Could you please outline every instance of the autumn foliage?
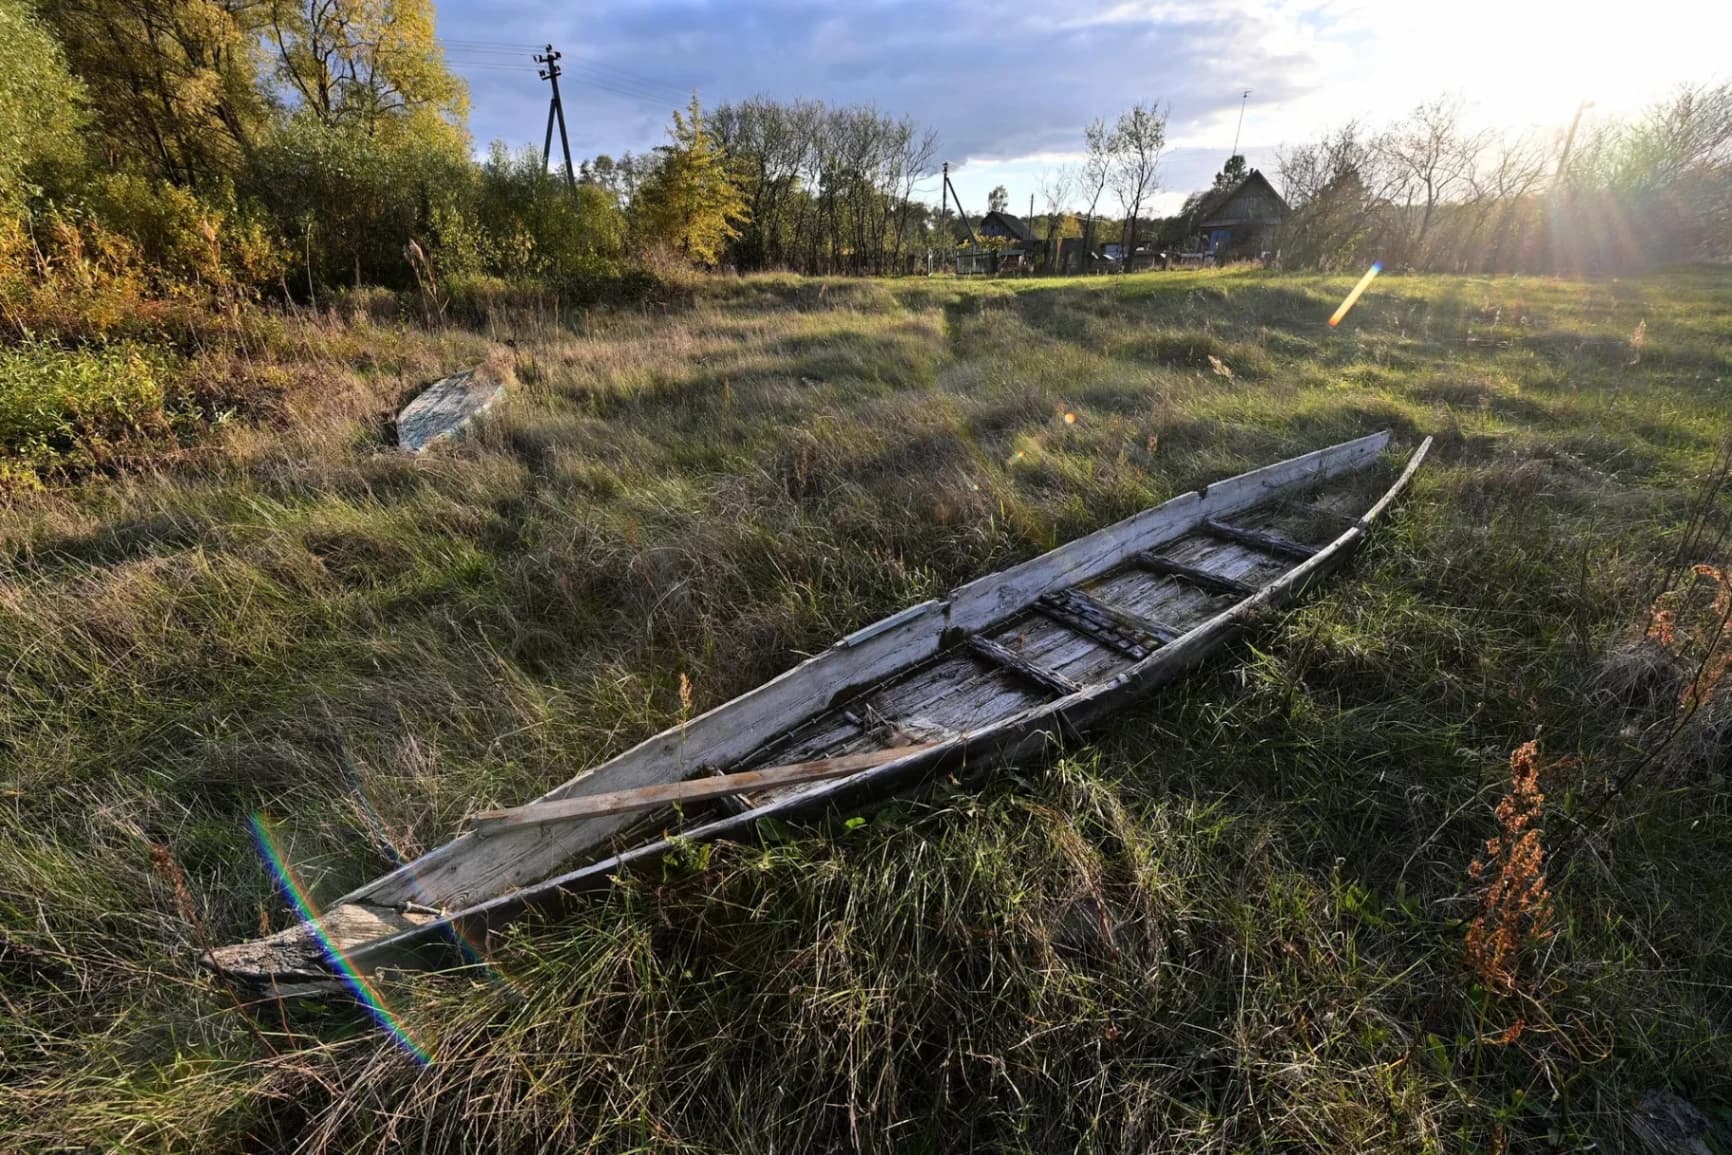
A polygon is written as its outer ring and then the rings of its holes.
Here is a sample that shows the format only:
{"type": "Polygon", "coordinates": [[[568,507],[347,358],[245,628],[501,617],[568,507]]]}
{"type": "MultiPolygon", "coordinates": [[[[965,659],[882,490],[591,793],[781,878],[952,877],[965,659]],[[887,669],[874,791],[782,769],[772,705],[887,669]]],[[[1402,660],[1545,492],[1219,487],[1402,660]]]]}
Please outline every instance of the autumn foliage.
{"type": "Polygon", "coordinates": [[[1727,646],[1727,625],[1732,619],[1732,580],[1723,569],[1704,563],[1691,567],[1693,583],[1665,591],[1655,601],[1650,610],[1645,636],[1667,650],[1672,656],[1694,668],[1694,674],[1680,692],[1679,709],[1690,713],[1705,704],[1732,667],[1732,647],[1727,646]]]}

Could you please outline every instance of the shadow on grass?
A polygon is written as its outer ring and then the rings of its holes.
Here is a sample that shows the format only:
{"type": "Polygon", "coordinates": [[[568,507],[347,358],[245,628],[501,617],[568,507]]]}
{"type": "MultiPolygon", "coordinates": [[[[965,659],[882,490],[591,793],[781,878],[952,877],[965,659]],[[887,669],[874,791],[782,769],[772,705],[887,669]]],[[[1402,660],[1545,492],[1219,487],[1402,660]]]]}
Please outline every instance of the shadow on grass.
{"type": "Polygon", "coordinates": [[[48,571],[77,570],[118,565],[188,548],[198,543],[210,526],[210,521],[176,516],[153,515],[119,520],[86,532],[47,536],[33,543],[30,550],[30,568],[48,571]]]}

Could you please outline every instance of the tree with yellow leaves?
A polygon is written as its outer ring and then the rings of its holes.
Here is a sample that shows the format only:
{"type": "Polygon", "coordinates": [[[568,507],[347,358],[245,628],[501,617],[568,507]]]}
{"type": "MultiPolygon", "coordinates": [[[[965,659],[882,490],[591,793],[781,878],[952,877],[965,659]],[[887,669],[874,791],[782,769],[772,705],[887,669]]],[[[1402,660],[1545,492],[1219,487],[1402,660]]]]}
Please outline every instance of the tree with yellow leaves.
{"type": "Polygon", "coordinates": [[[0,0],[0,214],[17,209],[34,189],[31,179],[38,169],[74,161],[81,149],[78,133],[83,120],[82,89],[67,71],[62,49],[25,0],[0,0]]]}
{"type": "Polygon", "coordinates": [[[698,98],[694,93],[686,114],[675,111],[669,134],[673,143],[658,149],[659,162],[639,192],[633,206],[641,236],[668,245],[689,260],[702,264],[716,263],[726,242],[738,236],[737,224],[747,219],[749,209],[720,152],[705,128],[698,98]]]}
{"type": "Polygon", "coordinates": [[[237,175],[270,115],[269,103],[259,84],[257,40],[264,18],[265,0],[42,0],[40,11],[64,47],[68,65],[83,83],[93,113],[94,147],[107,167],[128,167],[193,188],[221,183],[237,175]]]}
{"type": "Polygon", "coordinates": [[[436,34],[432,0],[272,0],[268,40],[276,57],[276,76],[297,111],[328,129],[351,129],[388,138],[451,136],[461,139],[468,106],[467,86],[447,68],[436,34]]]}

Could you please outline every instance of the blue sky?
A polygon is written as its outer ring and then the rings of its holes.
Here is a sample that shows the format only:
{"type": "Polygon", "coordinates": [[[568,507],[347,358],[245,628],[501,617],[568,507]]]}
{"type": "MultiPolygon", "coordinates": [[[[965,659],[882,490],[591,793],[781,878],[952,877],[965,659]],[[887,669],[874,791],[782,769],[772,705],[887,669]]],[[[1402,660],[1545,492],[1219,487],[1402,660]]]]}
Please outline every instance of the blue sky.
{"type": "Polygon", "coordinates": [[[574,156],[641,150],[662,143],[670,109],[695,87],[706,105],[754,95],[870,104],[934,128],[965,204],[980,211],[991,187],[1003,183],[1022,212],[1044,173],[1074,159],[1087,120],[1112,116],[1139,99],[1169,106],[1169,151],[1163,168],[1164,208],[1206,183],[1231,150],[1242,90],[1251,89],[1240,151],[1273,175],[1276,149],[1354,117],[1375,126],[1438,94],[1460,98],[1469,122],[1528,131],[1550,141],[1582,99],[1595,102],[1589,117],[1624,113],[1689,81],[1718,81],[1732,73],[1719,56],[1732,31],[1732,5],[1722,0],[1656,0],[1640,8],[1589,0],[1454,0],[1446,5],[1395,0],[1036,0],[1023,4],[870,0],[844,5],[782,0],[654,0],[533,3],[528,0],[439,0],[439,28],[453,67],[470,82],[474,138],[540,145],[548,93],[527,56],[536,44],[552,42],[565,54],[564,91],[574,156]]]}

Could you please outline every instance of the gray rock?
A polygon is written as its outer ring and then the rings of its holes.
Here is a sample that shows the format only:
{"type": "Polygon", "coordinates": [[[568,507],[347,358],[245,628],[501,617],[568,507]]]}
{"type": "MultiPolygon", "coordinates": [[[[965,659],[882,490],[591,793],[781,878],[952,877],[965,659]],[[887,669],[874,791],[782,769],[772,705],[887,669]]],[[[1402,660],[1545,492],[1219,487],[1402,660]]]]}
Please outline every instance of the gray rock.
{"type": "Polygon", "coordinates": [[[474,369],[441,379],[430,386],[404,407],[397,419],[398,443],[400,450],[418,455],[436,441],[455,435],[494,404],[505,392],[505,384],[481,378],[474,369]]]}
{"type": "Polygon", "coordinates": [[[1708,1116],[1690,1102],[1667,1090],[1652,1090],[1643,1096],[1628,1118],[1629,1127],[1651,1155],[1723,1155],[1732,1149],[1732,1129],[1708,1116]]]}

